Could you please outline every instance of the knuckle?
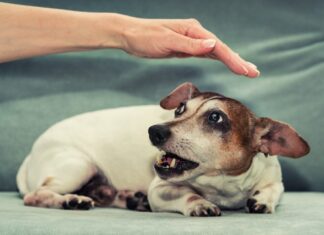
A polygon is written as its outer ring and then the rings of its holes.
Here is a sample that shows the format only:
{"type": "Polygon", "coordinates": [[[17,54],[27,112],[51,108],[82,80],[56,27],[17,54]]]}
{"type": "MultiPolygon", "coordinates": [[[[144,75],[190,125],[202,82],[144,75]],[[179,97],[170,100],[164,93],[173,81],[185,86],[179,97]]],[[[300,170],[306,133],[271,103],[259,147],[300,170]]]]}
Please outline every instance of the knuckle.
{"type": "Polygon", "coordinates": [[[195,40],[190,38],[188,41],[189,43],[190,48],[195,48],[196,46],[196,41],[195,40]]]}
{"type": "Polygon", "coordinates": [[[200,23],[197,19],[193,18],[189,18],[188,20],[187,18],[187,22],[192,25],[200,25],[200,23]]]}

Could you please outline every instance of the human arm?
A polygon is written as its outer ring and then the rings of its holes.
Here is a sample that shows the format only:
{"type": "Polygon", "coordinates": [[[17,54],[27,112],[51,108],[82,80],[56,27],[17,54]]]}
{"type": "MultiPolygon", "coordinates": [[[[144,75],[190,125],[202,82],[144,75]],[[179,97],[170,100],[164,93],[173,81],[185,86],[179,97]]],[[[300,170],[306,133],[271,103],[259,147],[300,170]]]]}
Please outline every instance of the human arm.
{"type": "Polygon", "coordinates": [[[0,40],[0,62],[9,61],[36,56],[73,51],[80,51],[96,49],[111,48],[121,49],[129,53],[140,57],[155,58],[180,57],[196,56],[220,60],[234,73],[251,77],[257,77],[259,73],[256,66],[244,60],[213,34],[202,27],[198,21],[193,19],[175,19],[144,19],[113,13],[98,13],[74,11],[27,6],[4,3],[0,3],[0,29],[1,33],[0,40]]]}

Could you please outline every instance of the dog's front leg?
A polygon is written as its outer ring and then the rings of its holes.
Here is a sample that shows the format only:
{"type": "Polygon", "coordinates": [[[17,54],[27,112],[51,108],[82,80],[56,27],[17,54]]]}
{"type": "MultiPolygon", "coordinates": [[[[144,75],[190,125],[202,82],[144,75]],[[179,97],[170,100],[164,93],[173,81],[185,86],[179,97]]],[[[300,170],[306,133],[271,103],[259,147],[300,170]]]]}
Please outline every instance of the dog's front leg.
{"type": "Polygon", "coordinates": [[[253,193],[247,201],[246,210],[250,213],[274,213],[284,189],[282,182],[277,182],[266,185],[265,187],[256,188],[253,193]]]}
{"type": "Polygon", "coordinates": [[[219,208],[214,204],[208,201],[193,191],[190,187],[183,185],[174,184],[160,179],[156,177],[152,182],[149,189],[148,193],[149,203],[151,207],[152,211],[163,212],[179,212],[186,216],[220,216],[221,212],[219,208]]]}

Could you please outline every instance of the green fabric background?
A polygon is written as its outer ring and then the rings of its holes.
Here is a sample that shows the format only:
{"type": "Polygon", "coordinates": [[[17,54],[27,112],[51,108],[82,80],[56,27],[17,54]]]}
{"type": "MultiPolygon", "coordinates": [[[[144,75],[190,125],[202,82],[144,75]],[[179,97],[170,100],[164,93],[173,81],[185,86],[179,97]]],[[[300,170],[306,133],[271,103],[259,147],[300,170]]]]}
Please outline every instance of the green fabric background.
{"type": "MultiPolygon", "coordinates": [[[[285,183],[287,191],[324,191],[324,158],[323,154],[324,100],[324,1],[280,1],[253,0],[243,1],[236,0],[212,1],[149,0],[117,1],[71,1],[32,0],[14,2],[34,5],[88,11],[103,11],[118,12],[140,17],[157,18],[196,18],[207,28],[216,34],[244,57],[258,65],[263,75],[255,81],[233,75],[219,62],[200,59],[185,59],[151,60],[135,58],[119,51],[110,50],[54,55],[0,64],[0,191],[14,191],[16,172],[35,139],[51,125],[70,116],[88,111],[121,106],[156,103],[178,84],[187,81],[193,82],[202,90],[216,91],[243,101],[258,115],[272,117],[292,124],[311,146],[311,152],[307,157],[297,160],[281,158],[285,183]]],[[[282,203],[275,215],[251,215],[238,212],[225,212],[222,218],[186,218],[178,214],[162,213],[142,213],[113,209],[97,209],[86,212],[53,210],[24,207],[16,193],[1,192],[0,197],[0,234],[189,234],[322,234],[324,230],[323,193],[286,193],[282,203]]]]}
{"type": "Polygon", "coordinates": [[[241,100],[260,116],[269,116],[292,124],[310,144],[311,152],[307,157],[297,160],[282,158],[284,177],[287,190],[310,190],[323,191],[324,164],[322,139],[324,122],[323,116],[324,69],[323,65],[324,55],[324,5],[323,1],[213,1],[60,1],[14,1],[20,3],[77,10],[118,12],[140,17],[155,18],[196,18],[207,28],[216,34],[244,57],[258,65],[262,75],[259,79],[251,80],[233,75],[219,62],[200,59],[175,59],[149,60],[132,57],[123,52],[111,50],[54,55],[0,64],[0,190],[15,190],[15,175],[19,165],[29,151],[34,140],[53,123],[76,114],[88,111],[119,106],[157,103],[164,96],[177,85],[185,81],[192,81],[202,90],[213,90],[241,100]]]}

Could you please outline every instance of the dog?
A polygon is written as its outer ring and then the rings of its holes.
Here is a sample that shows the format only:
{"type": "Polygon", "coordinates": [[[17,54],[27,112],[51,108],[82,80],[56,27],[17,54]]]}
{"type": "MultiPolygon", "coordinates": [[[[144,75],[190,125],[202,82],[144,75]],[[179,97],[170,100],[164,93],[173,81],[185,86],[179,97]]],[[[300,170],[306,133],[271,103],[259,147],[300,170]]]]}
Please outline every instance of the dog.
{"type": "Polygon", "coordinates": [[[245,208],[248,213],[274,213],[284,189],[279,162],[276,155],[281,155],[293,158],[299,158],[309,153],[310,149],[306,141],[289,125],[269,118],[257,117],[245,106],[237,100],[212,92],[201,92],[191,83],[185,83],[179,86],[160,102],[160,107],[156,105],[118,108],[86,113],[67,119],[52,126],[36,140],[29,155],[25,159],[17,174],[17,184],[25,205],[39,207],[86,210],[95,206],[124,208],[141,211],[166,212],[177,212],[187,216],[221,216],[221,209],[234,209],[245,208]]]}

